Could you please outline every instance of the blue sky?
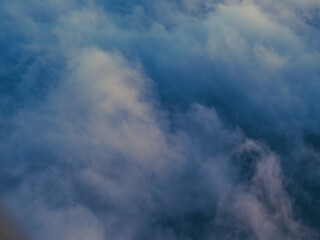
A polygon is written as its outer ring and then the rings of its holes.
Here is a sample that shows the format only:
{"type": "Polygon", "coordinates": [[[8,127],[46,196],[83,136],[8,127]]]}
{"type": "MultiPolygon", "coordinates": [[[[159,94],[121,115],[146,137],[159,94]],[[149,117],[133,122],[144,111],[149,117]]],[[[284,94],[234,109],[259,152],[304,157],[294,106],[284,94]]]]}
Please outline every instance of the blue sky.
{"type": "Polygon", "coordinates": [[[92,240],[143,240],[286,239],[318,239],[320,226],[320,173],[320,44],[320,3],[316,0],[284,0],[278,1],[256,0],[201,0],[151,1],[56,0],[0,1],[0,165],[0,187],[2,204],[19,223],[31,239],[92,240]]]}

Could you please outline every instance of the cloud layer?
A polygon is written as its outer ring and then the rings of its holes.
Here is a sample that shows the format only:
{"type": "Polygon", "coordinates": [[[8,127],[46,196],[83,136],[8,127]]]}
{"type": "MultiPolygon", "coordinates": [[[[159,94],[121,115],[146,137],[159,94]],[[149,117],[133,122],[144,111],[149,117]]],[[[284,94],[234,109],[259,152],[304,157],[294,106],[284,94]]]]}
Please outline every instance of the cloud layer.
{"type": "Polygon", "coordinates": [[[319,30],[320,4],[316,1],[263,1],[216,1],[202,0],[160,1],[153,3],[146,1],[82,1],[76,0],[58,1],[14,0],[0,3],[0,40],[0,112],[1,198],[4,205],[21,224],[32,239],[64,240],[111,239],[117,240],[134,239],[198,240],[221,239],[317,239],[320,223],[318,202],[320,198],[319,173],[320,146],[319,65],[320,61],[319,30]]]}

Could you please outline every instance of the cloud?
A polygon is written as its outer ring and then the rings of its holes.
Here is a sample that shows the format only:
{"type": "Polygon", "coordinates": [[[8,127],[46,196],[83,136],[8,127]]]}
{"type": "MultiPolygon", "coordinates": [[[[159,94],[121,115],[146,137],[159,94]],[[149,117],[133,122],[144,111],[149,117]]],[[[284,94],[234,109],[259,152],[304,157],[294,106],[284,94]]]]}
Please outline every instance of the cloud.
{"type": "Polygon", "coordinates": [[[0,28],[8,34],[0,38],[0,96],[2,101],[0,118],[1,186],[4,204],[20,221],[34,239],[278,239],[317,239],[318,217],[311,217],[309,212],[319,212],[314,203],[318,201],[319,117],[318,105],[319,73],[319,47],[315,40],[319,35],[314,11],[318,3],[311,1],[298,2],[294,1],[271,2],[261,1],[162,1],[155,3],[140,1],[115,3],[111,1],[28,1],[15,1],[0,3],[1,21],[0,28]]]}

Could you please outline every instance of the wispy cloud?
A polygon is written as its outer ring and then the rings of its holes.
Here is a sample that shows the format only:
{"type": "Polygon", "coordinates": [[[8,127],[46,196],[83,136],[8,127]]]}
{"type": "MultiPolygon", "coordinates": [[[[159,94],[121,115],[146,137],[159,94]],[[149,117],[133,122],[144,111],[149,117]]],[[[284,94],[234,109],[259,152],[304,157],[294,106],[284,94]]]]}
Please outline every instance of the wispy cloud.
{"type": "Polygon", "coordinates": [[[35,239],[140,239],[317,239],[319,223],[317,202],[319,198],[319,68],[319,5],[317,1],[190,1],[162,1],[155,3],[144,1],[49,1],[13,1],[0,3],[0,29],[3,33],[0,38],[0,127],[1,191],[5,205],[35,239]]]}

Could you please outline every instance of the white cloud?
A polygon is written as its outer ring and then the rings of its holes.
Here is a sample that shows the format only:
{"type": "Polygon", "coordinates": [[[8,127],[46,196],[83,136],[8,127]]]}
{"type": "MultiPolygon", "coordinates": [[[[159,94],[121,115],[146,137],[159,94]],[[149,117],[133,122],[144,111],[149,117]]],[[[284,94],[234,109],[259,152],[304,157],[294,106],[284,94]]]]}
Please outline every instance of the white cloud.
{"type": "MultiPolygon", "coordinates": [[[[280,162],[289,155],[277,155],[256,140],[246,140],[246,134],[271,144],[271,150],[280,142],[284,145],[294,136],[293,142],[300,146],[305,129],[316,131],[319,118],[317,99],[319,51],[316,44],[300,32],[307,31],[313,36],[314,31],[296,11],[298,5],[292,1],[288,10],[280,3],[267,3],[263,1],[229,1],[221,3],[214,1],[187,1],[174,3],[166,2],[146,3],[120,11],[107,0],[104,6],[97,2],[82,3],[75,1],[32,1],[27,4],[21,1],[1,4],[5,16],[0,28],[10,29],[6,43],[0,46],[15,60],[11,62],[1,58],[1,78],[18,81],[7,89],[10,108],[1,119],[5,130],[0,147],[4,182],[11,182],[6,186],[4,199],[36,239],[140,239],[205,239],[217,236],[221,239],[291,239],[297,236],[312,238],[313,232],[296,217],[292,207],[291,195],[286,191],[285,178],[280,162]],[[289,19],[300,24],[295,28],[289,19]]],[[[302,8],[317,4],[310,1],[302,8]]]]}

